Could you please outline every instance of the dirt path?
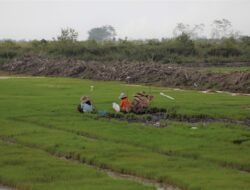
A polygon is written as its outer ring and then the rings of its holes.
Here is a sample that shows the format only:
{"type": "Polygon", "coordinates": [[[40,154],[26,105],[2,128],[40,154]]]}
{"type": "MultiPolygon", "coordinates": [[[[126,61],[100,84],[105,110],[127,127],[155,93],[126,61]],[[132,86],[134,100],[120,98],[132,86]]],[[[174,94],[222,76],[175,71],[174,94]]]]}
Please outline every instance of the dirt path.
{"type": "MultiPolygon", "coordinates": [[[[0,80],[10,79],[23,78],[35,78],[32,76],[0,76],[0,80]]],[[[44,78],[42,77],[34,77],[37,78],[44,78]]]]}
{"type": "Polygon", "coordinates": [[[172,87],[177,87],[204,90],[209,89],[213,89],[234,92],[250,93],[250,72],[235,72],[227,74],[227,73],[200,72],[192,68],[175,66],[170,66],[166,64],[148,63],[126,63],[122,62],[112,63],[108,63],[86,62],[78,60],[65,59],[59,60],[36,56],[28,56],[12,61],[11,63],[5,64],[0,66],[0,71],[4,72],[37,76],[55,76],[74,77],[86,79],[105,80],[116,80],[128,82],[129,84],[134,83],[150,84],[172,87]]]}
{"type": "Polygon", "coordinates": [[[15,190],[12,188],[1,185],[0,186],[0,190],[15,190]]]}

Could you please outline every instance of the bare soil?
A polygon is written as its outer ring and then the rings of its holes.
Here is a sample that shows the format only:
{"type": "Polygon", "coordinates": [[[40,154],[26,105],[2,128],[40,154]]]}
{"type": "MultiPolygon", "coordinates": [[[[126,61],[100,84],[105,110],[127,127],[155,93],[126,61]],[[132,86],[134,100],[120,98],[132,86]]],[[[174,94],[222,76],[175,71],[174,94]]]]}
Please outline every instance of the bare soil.
{"type": "Polygon", "coordinates": [[[217,73],[203,72],[198,71],[190,67],[180,67],[175,65],[171,65],[154,63],[134,63],[118,62],[114,63],[86,62],[81,60],[63,59],[51,59],[39,56],[25,56],[9,63],[0,66],[0,71],[5,72],[37,76],[55,76],[74,77],[86,79],[105,80],[115,80],[124,81],[130,83],[139,83],[172,87],[197,89],[202,90],[210,89],[236,92],[250,93],[250,72],[217,73]]]}

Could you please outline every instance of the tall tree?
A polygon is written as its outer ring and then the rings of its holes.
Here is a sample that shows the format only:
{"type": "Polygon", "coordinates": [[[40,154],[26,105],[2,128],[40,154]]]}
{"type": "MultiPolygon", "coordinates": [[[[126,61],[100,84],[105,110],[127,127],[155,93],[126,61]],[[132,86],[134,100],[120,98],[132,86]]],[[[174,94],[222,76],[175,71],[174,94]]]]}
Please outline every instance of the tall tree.
{"type": "Polygon", "coordinates": [[[101,41],[110,40],[114,39],[116,35],[116,31],[115,31],[114,27],[113,27],[110,25],[104,25],[106,26],[98,27],[94,28],[89,31],[88,32],[89,36],[88,39],[91,40],[101,41]]]}
{"type": "Polygon", "coordinates": [[[188,35],[191,39],[195,39],[199,38],[202,34],[204,30],[205,25],[203,24],[198,24],[193,26],[193,27],[187,24],[181,23],[177,23],[177,25],[174,29],[173,31],[173,35],[176,37],[181,35],[184,34],[188,35]]]}
{"type": "Polygon", "coordinates": [[[190,25],[182,23],[177,23],[177,25],[174,29],[173,31],[173,35],[176,37],[182,35],[183,33],[188,35],[188,34],[190,30],[190,25]]]}
{"type": "Polygon", "coordinates": [[[232,25],[230,21],[226,19],[223,19],[219,20],[214,20],[212,24],[212,32],[211,34],[212,38],[217,39],[224,38],[222,37],[227,37],[231,36],[233,32],[232,29],[232,25]]]}
{"type": "Polygon", "coordinates": [[[68,28],[70,27],[63,29],[61,29],[61,33],[58,37],[57,35],[57,40],[60,41],[68,41],[73,42],[77,41],[78,36],[78,32],[77,32],[72,28],[68,28]]]}
{"type": "Polygon", "coordinates": [[[202,35],[203,35],[205,25],[201,23],[202,24],[198,24],[194,25],[195,26],[191,29],[190,33],[190,37],[193,39],[195,39],[203,37],[202,35]]]}

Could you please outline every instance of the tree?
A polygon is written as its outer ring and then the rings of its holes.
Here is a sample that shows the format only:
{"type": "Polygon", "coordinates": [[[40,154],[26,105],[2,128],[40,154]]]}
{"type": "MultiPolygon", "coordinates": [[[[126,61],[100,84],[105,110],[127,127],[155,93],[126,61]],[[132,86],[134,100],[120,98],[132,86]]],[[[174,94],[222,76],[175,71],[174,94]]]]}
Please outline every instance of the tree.
{"type": "Polygon", "coordinates": [[[205,25],[201,23],[202,24],[198,24],[194,25],[194,26],[191,30],[190,35],[191,39],[194,39],[201,38],[204,31],[204,29],[205,25]]]}
{"type": "Polygon", "coordinates": [[[77,33],[74,29],[67,27],[69,28],[61,29],[61,33],[60,36],[57,37],[58,42],[59,41],[63,41],[76,42],[78,37],[78,31],[77,33]]]}
{"type": "Polygon", "coordinates": [[[224,37],[228,37],[232,35],[233,32],[231,28],[232,26],[230,21],[226,19],[221,19],[223,20],[214,20],[212,26],[213,27],[212,30],[212,38],[216,39],[220,39],[224,37]]]}
{"type": "Polygon", "coordinates": [[[188,35],[191,39],[195,39],[199,38],[199,35],[200,37],[202,33],[203,33],[205,25],[204,24],[200,24],[194,25],[192,28],[190,25],[182,23],[177,23],[177,25],[173,31],[174,36],[176,37],[181,35],[184,34],[188,35]]]}
{"type": "Polygon", "coordinates": [[[99,41],[112,40],[114,39],[116,35],[116,31],[115,30],[112,26],[108,25],[105,26],[94,28],[89,31],[88,32],[89,35],[88,40],[94,40],[99,41]]]}
{"type": "Polygon", "coordinates": [[[173,33],[175,37],[182,35],[184,33],[188,35],[188,34],[190,30],[190,26],[187,24],[181,23],[177,23],[177,26],[174,28],[173,33]]]}

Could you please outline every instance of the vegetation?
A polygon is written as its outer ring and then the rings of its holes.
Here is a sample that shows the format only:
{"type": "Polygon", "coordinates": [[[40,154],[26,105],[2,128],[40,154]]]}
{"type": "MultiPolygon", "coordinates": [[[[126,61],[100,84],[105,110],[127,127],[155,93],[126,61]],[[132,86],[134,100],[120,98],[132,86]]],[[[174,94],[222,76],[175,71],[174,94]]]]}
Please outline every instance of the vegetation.
{"type": "Polygon", "coordinates": [[[67,28],[65,29],[61,29],[61,35],[57,37],[58,41],[65,41],[76,42],[78,37],[78,33],[73,29],[71,28],[67,28]]]}
{"type": "Polygon", "coordinates": [[[212,72],[223,73],[229,73],[238,71],[245,72],[250,72],[250,67],[243,67],[245,66],[239,67],[232,67],[234,66],[228,67],[222,67],[218,66],[216,67],[212,67],[200,68],[197,70],[206,71],[212,72]]]}
{"type": "Polygon", "coordinates": [[[88,60],[104,61],[109,62],[123,61],[132,62],[142,61],[145,62],[174,63],[215,63],[215,64],[223,62],[246,62],[250,60],[250,37],[247,36],[236,39],[232,37],[214,40],[210,39],[192,39],[184,33],[176,38],[159,40],[130,41],[121,39],[114,41],[106,41],[98,42],[94,40],[82,41],[76,41],[77,34],[72,31],[74,36],[70,36],[70,31],[66,30],[67,31],[62,30],[62,35],[58,36],[58,40],[50,41],[43,40],[39,41],[35,40],[30,42],[24,42],[4,41],[0,42],[0,62],[4,62],[13,58],[27,54],[41,54],[53,57],[64,57],[88,60]]]}
{"type": "Polygon", "coordinates": [[[1,151],[0,164],[1,168],[0,173],[1,178],[0,183],[6,185],[10,186],[16,189],[28,190],[32,189],[39,190],[49,189],[47,190],[62,190],[99,189],[101,185],[103,189],[109,190],[112,189],[152,189],[154,188],[141,185],[137,183],[118,179],[113,179],[109,177],[105,173],[82,164],[79,168],[79,164],[71,162],[58,158],[54,158],[47,153],[38,149],[30,148],[21,145],[0,141],[0,153],[1,151]]]}
{"type": "Polygon", "coordinates": [[[249,118],[249,96],[234,96],[224,93],[211,93],[205,94],[197,91],[177,90],[159,87],[152,87],[127,85],[116,82],[101,82],[75,79],[53,78],[30,78],[13,78],[0,80],[1,93],[0,98],[0,131],[0,149],[1,153],[0,162],[1,169],[0,174],[0,183],[12,186],[18,189],[100,189],[100,185],[105,189],[150,189],[151,187],[143,186],[134,182],[111,179],[94,168],[89,168],[79,162],[82,162],[100,168],[105,168],[120,173],[124,173],[151,179],[162,182],[176,185],[182,189],[220,190],[225,189],[233,190],[250,189],[249,179],[250,164],[249,159],[250,133],[248,127],[234,124],[229,122],[203,123],[190,123],[170,121],[166,121],[167,127],[163,128],[137,123],[130,123],[122,121],[110,120],[98,116],[98,112],[94,114],[81,114],[75,111],[81,94],[90,95],[99,111],[104,111],[112,112],[111,105],[112,101],[118,101],[117,97],[122,90],[128,92],[130,99],[135,92],[143,90],[155,96],[152,107],[159,107],[176,110],[176,113],[190,116],[195,115],[203,115],[221,119],[226,118],[234,120],[249,118]],[[164,92],[175,98],[174,102],[159,95],[160,92],[164,92]],[[75,162],[61,160],[57,157],[65,157],[75,162]],[[90,91],[90,86],[94,86],[94,91],[90,91]]]}
{"type": "Polygon", "coordinates": [[[101,27],[95,27],[88,31],[88,40],[84,41],[78,41],[78,32],[71,28],[63,28],[58,36],[51,41],[43,39],[26,42],[17,42],[9,40],[2,40],[0,43],[0,63],[3,63],[13,58],[27,54],[41,54],[54,57],[64,57],[82,59],[87,61],[91,60],[111,62],[119,61],[134,62],[142,61],[145,62],[174,63],[210,63],[217,64],[225,62],[248,62],[250,59],[250,36],[242,36],[239,31],[232,30],[232,23],[225,18],[220,20],[214,20],[212,24],[211,38],[206,37],[203,33],[205,26],[204,24],[197,24],[193,26],[178,22],[173,31],[173,38],[152,39],[138,40],[128,40],[128,37],[116,39],[117,33],[114,27],[110,25],[105,25],[101,27]]]}
{"type": "Polygon", "coordinates": [[[116,35],[116,31],[115,30],[112,26],[108,25],[106,26],[104,26],[91,29],[88,33],[89,35],[88,40],[103,41],[108,40],[112,40],[114,39],[116,35]]]}

